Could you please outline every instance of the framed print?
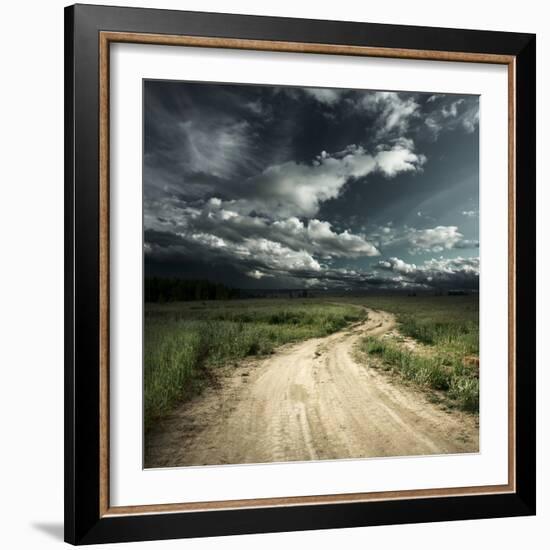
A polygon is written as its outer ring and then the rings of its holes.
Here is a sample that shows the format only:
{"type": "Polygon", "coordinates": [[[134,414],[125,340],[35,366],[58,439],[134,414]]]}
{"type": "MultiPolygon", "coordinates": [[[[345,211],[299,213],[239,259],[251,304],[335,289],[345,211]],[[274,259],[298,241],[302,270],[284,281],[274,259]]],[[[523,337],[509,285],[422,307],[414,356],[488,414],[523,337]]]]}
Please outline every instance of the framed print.
{"type": "Polygon", "coordinates": [[[65,538],[70,543],[83,544],[526,515],[535,514],[535,36],[524,34],[78,5],[66,8],[65,271],[65,538]]]}

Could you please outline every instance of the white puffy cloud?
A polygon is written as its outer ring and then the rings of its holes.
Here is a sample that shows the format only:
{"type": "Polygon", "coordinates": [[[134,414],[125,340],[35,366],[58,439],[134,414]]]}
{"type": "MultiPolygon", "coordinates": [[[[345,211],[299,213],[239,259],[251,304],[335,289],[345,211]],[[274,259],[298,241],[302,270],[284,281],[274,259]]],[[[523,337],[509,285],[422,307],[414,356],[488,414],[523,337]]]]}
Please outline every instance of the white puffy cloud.
{"type": "Polygon", "coordinates": [[[280,243],[263,238],[246,238],[239,242],[229,241],[211,234],[201,233],[193,233],[191,234],[178,234],[183,240],[197,243],[209,251],[232,261],[244,260],[244,264],[262,266],[265,270],[287,273],[306,271],[320,271],[321,265],[306,250],[296,251],[280,243]]]}
{"type": "Polygon", "coordinates": [[[400,273],[408,274],[418,269],[415,264],[409,264],[398,258],[395,257],[388,260],[383,260],[378,263],[379,267],[400,273]]]}
{"type": "Polygon", "coordinates": [[[231,242],[237,243],[249,238],[258,239],[262,238],[277,242],[296,251],[304,251],[321,258],[355,258],[380,255],[379,250],[363,234],[354,234],[346,230],[339,232],[334,231],[330,223],[313,218],[305,222],[296,217],[291,217],[274,221],[264,216],[244,214],[230,210],[231,204],[225,203],[218,198],[212,198],[201,207],[173,204],[169,211],[165,202],[162,217],[146,217],[146,228],[161,231],[176,231],[181,235],[199,234],[221,239],[224,243],[231,242]]]}
{"type": "Polygon", "coordinates": [[[480,243],[476,240],[471,240],[465,239],[463,234],[459,231],[457,226],[444,226],[440,225],[432,228],[419,229],[405,226],[401,229],[386,227],[379,228],[379,241],[381,246],[388,247],[392,247],[405,245],[409,247],[409,252],[413,254],[424,252],[434,252],[438,253],[445,250],[458,249],[477,248],[480,243]]]}
{"type": "Polygon", "coordinates": [[[378,250],[372,243],[368,242],[364,236],[351,234],[347,229],[340,233],[336,233],[331,229],[331,224],[325,221],[321,221],[313,219],[308,222],[307,229],[307,236],[313,247],[324,257],[344,257],[353,258],[365,256],[376,256],[380,254],[378,250]]]}
{"type": "Polygon", "coordinates": [[[479,257],[465,258],[461,257],[453,258],[441,258],[429,260],[420,265],[408,263],[398,258],[393,257],[388,260],[379,261],[377,266],[383,270],[399,275],[406,283],[430,287],[458,288],[476,290],[479,279],[479,257]]]}
{"type": "Polygon", "coordinates": [[[376,157],[379,169],[388,177],[392,177],[401,172],[417,171],[426,161],[426,156],[414,153],[414,145],[412,140],[404,139],[399,139],[391,149],[381,150],[377,153],[376,157]]]}
{"type": "Polygon", "coordinates": [[[255,269],[250,271],[249,271],[245,274],[248,274],[246,275],[257,280],[259,280],[266,276],[267,275],[263,272],[257,269],[255,269]]]}
{"type": "MultiPolygon", "coordinates": [[[[365,289],[370,288],[446,288],[477,290],[479,276],[479,258],[440,258],[428,260],[421,264],[409,263],[397,257],[382,259],[367,270],[333,266],[316,259],[316,245],[311,245],[311,250],[297,249],[272,239],[257,236],[244,238],[238,242],[221,236],[199,231],[173,233],[148,230],[146,234],[147,245],[146,252],[148,257],[160,261],[186,258],[190,261],[211,265],[227,265],[252,279],[276,278],[290,283],[312,287],[365,289]]],[[[312,226],[312,233],[315,238],[331,240],[337,235],[322,221],[312,226]]],[[[288,225],[294,227],[296,233],[301,234],[308,229],[297,220],[288,220],[288,225]]]]}
{"type": "Polygon", "coordinates": [[[323,267],[317,274],[310,273],[308,278],[315,278],[316,286],[361,289],[373,288],[396,289],[414,288],[419,289],[455,289],[477,291],[479,280],[479,258],[475,257],[469,258],[434,258],[426,261],[419,265],[406,262],[399,258],[393,257],[378,262],[375,268],[368,271],[340,268],[323,267]]]}
{"type": "Polygon", "coordinates": [[[463,235],[458,230],[458,226],[438,226],[433,228],[419,229],[410,228],[407,233],[406,237],[411,246],[416,250],[431,250],[436,252],[440,252],[444,249],[452,249],[463,239],[463,235]]]}
{"type": "Polygon", "coordinates": [[[347,181],[351,178],[365,177],[377,171],[390,179],[400,173],[419,171],[426,161],[426,156],[414,152],[412,140],[397,140],[391,146],[379,147],[375,153],[369,153],[363,147],[353,145],[332,155],[323,151],[311,164],[303,164],[292,161],[270,166],[258,174],[246,180],[239,186],[238,193],[239,198],[232,201],[232,209],[241,212],[252,212],[282,218],[293,216],[313,217],[318,211],[321,203],[338,197],[347,181]]]}

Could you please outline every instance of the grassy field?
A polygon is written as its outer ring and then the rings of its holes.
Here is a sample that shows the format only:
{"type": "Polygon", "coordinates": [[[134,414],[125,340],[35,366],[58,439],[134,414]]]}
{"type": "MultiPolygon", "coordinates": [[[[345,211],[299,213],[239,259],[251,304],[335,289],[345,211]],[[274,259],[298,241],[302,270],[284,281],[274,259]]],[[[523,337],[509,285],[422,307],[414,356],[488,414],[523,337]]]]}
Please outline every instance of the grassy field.
{"type": "Polygon", "coordinates": [[[370,355],[379,358],[378,365],[385,370],[391,371],[412,382],[421,386],[442,391],[450,405],[472,412],[479,412],[479,312],[477,296],[411,297],[404,296],[400,297],[381,296],[352,301],[361,303],[375,309],[381,309],[395,314],[399,323],[399,331],[402,335],[412,338],[422,345],[412,349],[404,345],[400,338],[380,338],[366,337],[362,343],[362,349],[370,355]]]}
{"type": "Polygon", "coordinates": [[[146,430],[158,418],[170,411],[176,403],[200,392],[215,374],[215,367],[247,357],[270,354],[277,346],[314,337],[325,336],[365,317],[364,310],[352,304],[346,305],[323,303],[313,300],[236,300],[224,301],[159,303],[145,304],[144,356],[144,413],[146,430]]]}
{"type": "Polygon", "coordinates": [[[282,344],[328,335],[364,318],[365,312],[361,306],[384,310],[397,315],[399,335],[363,338],[360,349],[376,361],[368,363],[424,388],[438,390],[435,394],[444,396],[446,403],[476,413],[479,406],[479,380],[476,359],[479,353],[478,322],[478,301],[476,296],[411,297],[405,296],[378,296],[359,298],[303,299],[259,299],[193,302],[149,303],[145,306],[144,359],[144,412],[146,429],[181,401],[198,393],[215,378],[216,368],[249,356],[266,356],[282,344]],[[418,342],[418,346],[408,348],[400,335],[418,342]]]}

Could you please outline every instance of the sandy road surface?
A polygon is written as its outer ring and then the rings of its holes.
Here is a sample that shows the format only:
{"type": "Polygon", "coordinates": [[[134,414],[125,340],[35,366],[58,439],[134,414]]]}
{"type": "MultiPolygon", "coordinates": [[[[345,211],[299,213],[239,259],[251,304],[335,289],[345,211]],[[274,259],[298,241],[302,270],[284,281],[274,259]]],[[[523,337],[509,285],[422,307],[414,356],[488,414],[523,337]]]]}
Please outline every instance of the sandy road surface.
{"type": "Polygon", "coordinates": [[[183,405],[158,426],[147,438],[145,467],[269,462],[470,452],[478,451],[478,429],[474,417],[458,412],[449,412],[428,401],[422,393],[398,382],[356,360],[354,346],[364,334],[380,335],[394,327],[394,317],[387,312],[369,310],[368,321],[332,335],[285,346],[267,359],[250,361],[239,366],[226,369],[218,387],[210,389],[194,400],[183,405]]]}

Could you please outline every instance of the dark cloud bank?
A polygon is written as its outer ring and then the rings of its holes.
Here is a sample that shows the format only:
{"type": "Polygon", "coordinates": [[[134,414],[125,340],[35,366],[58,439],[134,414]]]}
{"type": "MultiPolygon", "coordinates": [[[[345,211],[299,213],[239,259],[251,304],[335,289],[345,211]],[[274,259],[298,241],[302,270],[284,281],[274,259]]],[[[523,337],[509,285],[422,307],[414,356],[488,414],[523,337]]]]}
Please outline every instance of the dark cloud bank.
{"type": "Polygon", "coordinates": [[[416,93],[147,81],[144,85],[144,184],[145,275],[205,278],[239,288],[323,288],[331,290],[408,289],[477,289],[479,276],[478,237],[478,97],[416,93]]]}

